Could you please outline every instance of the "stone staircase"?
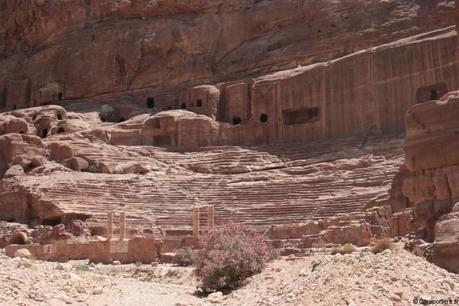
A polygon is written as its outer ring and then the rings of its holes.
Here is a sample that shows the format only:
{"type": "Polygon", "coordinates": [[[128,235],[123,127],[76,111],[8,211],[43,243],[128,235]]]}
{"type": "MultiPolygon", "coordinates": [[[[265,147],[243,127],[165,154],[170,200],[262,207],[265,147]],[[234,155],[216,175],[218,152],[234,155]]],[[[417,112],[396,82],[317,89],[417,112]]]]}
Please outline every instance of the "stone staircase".
{"type": "MultiPolygon", "coordinates": [[[[323,141],[312,144],[280,144],[251,147],[236,147],[230,146],[204,148],[196,152],[177,152],[157,147],[123,146],[116,147],[104,144],[73,140],[65,142],[74,150],[76,156],[85,158],[91,163],[118,164],[132,161],[155,169],[143,175],[135,174],[120,174],[65,172],[48,175],[20,177],[19,181],[39,203],[50,203],[58,207],[62,214],[90,215],[87,220],[94,229],[102,229],[105,223],[107,210],[126,210],[128,227],[131,234],[151,234],[175,237],[164,233],[175,231],[184,235],[192,230],[192,207],[211,205],[215,206],[215,223],[220,224],[231,221],[243,223],[263,233],[274,224],[290,224],[323,219],[341,213],[361,212],[373,199],[387,197],[393,176],[403,162],[402,141],[400,137],[373,137],[362,150],[360,146],[361,140],[357,138],[323,141]]],[[[206,219],[204,215],[200,218],[205,228],[206,219]]]]}

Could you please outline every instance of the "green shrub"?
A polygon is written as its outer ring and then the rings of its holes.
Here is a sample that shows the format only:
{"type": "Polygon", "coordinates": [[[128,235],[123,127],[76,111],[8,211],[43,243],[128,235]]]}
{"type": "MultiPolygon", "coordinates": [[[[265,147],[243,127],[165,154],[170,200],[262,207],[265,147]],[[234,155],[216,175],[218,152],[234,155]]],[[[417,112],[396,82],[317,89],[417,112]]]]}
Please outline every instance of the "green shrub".
{"type": "Polygon", "coordinates": [[[103,104],[99,113],[99,118],[100,116],[101,121],[106,122],[119,122],[121,117],[119,110],[118,110],[113,107],[109,105],[105,104],[104,106],[103,104]]]}
{"type": "Polygon", "coordinates": [[[175,256],[174,261],[176,265],[183,267],[191,266],[193,263],[193,253],[191,248],[183,248],[178,250],[175,256]]]}
{"type": "Polygon", "coordinates": [[[88,272],[90,270],[88,265],[82,264],[83,265],[79,265],[74,268],[79,272],[88,272]]]}
{"type": "Polygon", "coordinates": [[[201,289],[205,292],[221,290],[229,290],[237,288],[245,279],[261,271],[273,253],[260,235],[243,229],[240,224],[229,223],[223,226],[215,228],[211,230],[201,238],[201,248],[198,252],[194,262],[196,268],[195,273],[200,284],[201,289]]]}
{"type": "Polygon", "coordinates": [[[98,173],[98,170],[96,166],[94,165],[89,165],[89,167],[87,169],[88,172],[94,173],[98,173]]]}

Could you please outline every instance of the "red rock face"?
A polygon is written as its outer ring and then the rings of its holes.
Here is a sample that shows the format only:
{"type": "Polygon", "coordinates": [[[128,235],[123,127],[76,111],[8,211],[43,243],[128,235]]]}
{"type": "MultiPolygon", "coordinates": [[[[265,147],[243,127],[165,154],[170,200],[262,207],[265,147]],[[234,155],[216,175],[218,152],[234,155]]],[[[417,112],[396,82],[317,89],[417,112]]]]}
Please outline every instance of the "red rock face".
{"type": "Polygon", "coordinates": [[[339,57],[369,47],[454,24],[453,1],[431,2],[362,0],[349,2],[305,1],[206,0],[130,1],[42,1],[22,2],[7,0],[2,2],[0,12],[4,27],[0,33],[0,80],[6,90],[8,106],[23,107],[69,99],[88,98],[100,95],[135,91],[149,88],[151,93],[158,94],[167,89],[174,91],[185,86],[214,83],[286,69],[339,57]]]}

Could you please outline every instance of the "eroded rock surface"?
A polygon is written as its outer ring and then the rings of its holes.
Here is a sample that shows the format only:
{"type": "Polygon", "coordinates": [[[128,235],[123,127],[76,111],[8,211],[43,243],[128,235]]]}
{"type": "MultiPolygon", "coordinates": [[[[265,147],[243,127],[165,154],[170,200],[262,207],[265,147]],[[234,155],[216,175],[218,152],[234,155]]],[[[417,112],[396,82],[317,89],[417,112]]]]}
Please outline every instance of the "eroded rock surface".
{"type": "Polygon", "coordinates": [[[458,162],[459,150],[457,138],[457,130],[459,126],[456,119],[459,112],[459,92],[451,92],[437,101],[428,102],[414,106],[406,115],[407,132],[405,149],[406,159],[406,169],[402,178],[398,183],[400,189],[406,200],[406,208],[401,205],[392,206],[397,213],[393,216],[394,224],[405,224],[405,228],[399,228],[395,231],[395,235],[401,235],[411,232],[415,232],[417,238],[433,243],[431,258],[435,263],[450,270],[459,272],[459,265],[457,258],[458,242],[457,235],[459,228],[459,220],[457,211],[458,193],[457,186],[458,162]]]}
{"type": "Polygon", "coordinates": [[[199,0],[125,1],[106,0],[94,2],[82,1],[38,1],[25,3],[9,0],[2,3],[0,16],[5,25],[0,32],[0,79],[8,89],[6,95],[8,101],[15,100],[16,107],[31,106],[68,99],[83,98],[110,93],[127,92],[148,88],[156,90],[163,88],[173,89],[198,83],[215,82],[285,69],[338,57],[361,49],[454,24],[454,1],[449,0],[428,2],[363,0],[347,2],[314,1],[199,0]],[[22,91],[29,91],[30,97],[22,96],[22,91]]]}

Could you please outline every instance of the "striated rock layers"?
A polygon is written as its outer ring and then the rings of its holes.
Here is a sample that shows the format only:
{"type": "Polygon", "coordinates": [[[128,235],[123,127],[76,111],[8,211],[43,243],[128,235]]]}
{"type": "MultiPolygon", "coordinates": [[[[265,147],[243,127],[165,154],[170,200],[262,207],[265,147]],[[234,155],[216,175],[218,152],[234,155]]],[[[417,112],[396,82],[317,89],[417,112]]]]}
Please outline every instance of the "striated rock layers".
{"type": "Polygon", "coordinates": [[[217,225],[227,221],[241,222],[265,232],[274,224],[286,224],[315,221],[307,225],[299,225],[288,233],[282,228],[272,229],[272,238],[281,247],[285,240],[298,239],[297,246],[310,246],[315,243],[332,243],[351,239],[360,245],[367,245],[372,236],[389,229],[383,220],[387,212],[383,210],[363,214],[363,209],[387,203],[393,175],[403,162],[402,139],[395,137],[372,136],[363,141],[360,136],[310,143],[275,144],[244,147],[228,146],[210,146],[212,137],[203,133],[207,128],[218,136],[219,124],[208,117],[183,110],[172,110],[153,115],[140,115],[121,123],[103,122],[94,114],[68,112],[57,106],[46,106],[4,113],[5,122],[20,120],[19,131],[0,135],[2,147],[0,194],[0,217],[4,220],[50,225],[62,223],[69,225],[74,219],[86,221],[93,235],[105,234],[106,211],[123,210],[127,213],[128,227],[131,234],[157,234],[170,235],[191,233],[192,207],[214,205],[217,225]],[[180,132],[180,128],[187,130],[187,138],[165,138],[159,131],[180,132]],[[355,213],[354,222],[349,215],[326,221],[322,219],[339,214],[355,213]],[[300,227],[313,229],[309,234],[300,227]],[[193,144],[190,151],[186,144],[193,144]]]}

